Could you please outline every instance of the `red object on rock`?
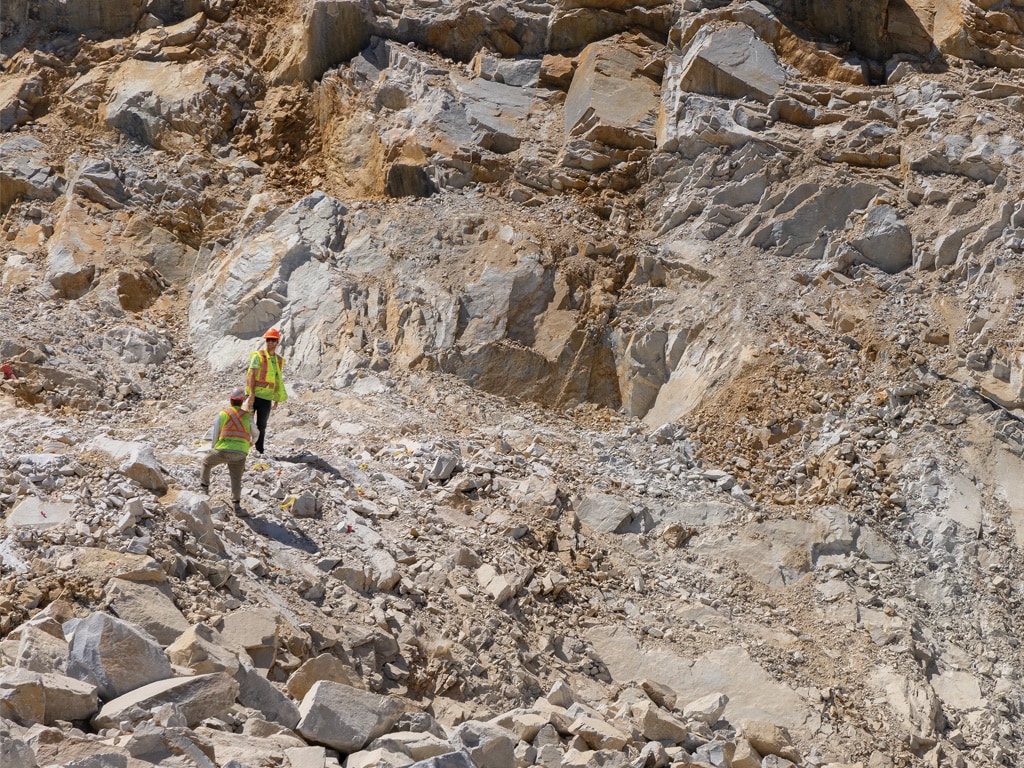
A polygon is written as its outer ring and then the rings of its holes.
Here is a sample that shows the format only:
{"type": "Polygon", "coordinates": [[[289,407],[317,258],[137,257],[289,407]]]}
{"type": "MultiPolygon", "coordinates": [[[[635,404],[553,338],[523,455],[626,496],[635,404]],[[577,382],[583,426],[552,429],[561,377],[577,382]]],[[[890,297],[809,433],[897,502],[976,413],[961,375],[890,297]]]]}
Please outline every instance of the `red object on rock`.
{"type": "Polygon", "coordinates": [[[17,377],[12,367],[8,364],[3,364],[0,368],[2,372],[4,380],[16,379],[17,377]]]}

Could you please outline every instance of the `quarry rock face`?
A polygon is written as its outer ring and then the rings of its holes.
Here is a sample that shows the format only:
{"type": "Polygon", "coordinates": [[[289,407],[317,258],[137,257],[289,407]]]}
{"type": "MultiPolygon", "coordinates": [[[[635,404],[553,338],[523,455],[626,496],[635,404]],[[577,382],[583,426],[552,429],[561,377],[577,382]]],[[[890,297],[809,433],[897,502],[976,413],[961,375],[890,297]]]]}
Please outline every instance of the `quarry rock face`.
{"type": "Polygon", "coordinates": [[[210,0],[155,0],[149,4],[14,0],[0,6],[0,761],[2,766],[545,766],[911,767],[1017,765],[1023,740],[1019,584],[1024,577],[1024,340],[1022,335],[1024,11],[1014,2],[789,2],[381,3],[311,0],[286,5],[210,0]],[[199,486],[212,428],[271,326],[279,331],[288,399],[270,412],[264,452],[249,450],[237,506],[224,467],[199,486]]]}

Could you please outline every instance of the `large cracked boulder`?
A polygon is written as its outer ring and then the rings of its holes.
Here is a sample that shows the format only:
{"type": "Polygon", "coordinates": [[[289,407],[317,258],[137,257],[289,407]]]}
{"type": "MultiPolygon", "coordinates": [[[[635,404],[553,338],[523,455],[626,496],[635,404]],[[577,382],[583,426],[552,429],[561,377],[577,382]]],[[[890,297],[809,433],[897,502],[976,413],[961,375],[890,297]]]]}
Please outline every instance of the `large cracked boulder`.
{"type": "Polygon", "coordinates": [[[388,733],[403,711],[401,704],[396,700],[330,681],[320,681],[313,686],[304,698],[299,708],[301,718],[296,728],[297,732],[309,741],[325,745],[344,753],[350,753],[362,749],[374,739],[388,733]]]}
{"type": "Polygon", "coordinates": [[[0,133],[8,132],[15,126],[22,125],[31,121],[35,113],[37,106],[44,102],[44,85],[41,77],[35,74],[29,74],[10,79],[0,83],[0,133]]]}
{"type": "Polygon", "coordinates": [[[134,60],[125,61],[108,82],[109,97],[99,108],[100,121],[135,141],[159,149],[186,150],[198,144],[209,144],[222,141],[249,105],[255,100],[260,81],[259,76],[226,58],[211,65],[201,60],[180,63],[134,60]]]}
{"type": "Polygon", "coordinates": [[[50,162],[46,148],[38,139],[28,135],[19,135],[0,143],[0,211],[4,211],[16,200],[21,198],[51,201],[62,195],[67,182],[50,162]]]}
{"type": "Polygon", "coordinates": [[[787,81],[787,74],[779,62],[772,48],[759,38],[752,29],[741,23],[721,27],[705,26],[697,32],[683,56],[677,87],[685,91],[736,98],[750,97],[767,104],[787,81]]]}
{"type": "Polygon", "coordinates": [[[169,660],[158,642],[149,634],[129,623],[104,613],[96,612],[76,624],[70,644],[67,671],[69,676],[97,685],[100,697],[105,700],[112,699],[147,684],[168,678],[173,674],[169,660]]]}
{"type": "Polygon", "coordinates": [[[583,52],[565,101],[564,118],[567,137],[577,137],[624,149],[653,147],[658,101],[658,84],[645,70],[647,55],[643,47],[625,37],[620,39],[591,44],[583,52]]]}
{"type": "Polygon", "coordinates": [[[913,262],[913,237],[910,229],[900,216],[898,211],[890,205],[877,205],[870,208],[859,223],[854,236],[850,241],[850,245],[856,252],[853,262],[870,264],[892,275],[910,267],[913,262]]]}

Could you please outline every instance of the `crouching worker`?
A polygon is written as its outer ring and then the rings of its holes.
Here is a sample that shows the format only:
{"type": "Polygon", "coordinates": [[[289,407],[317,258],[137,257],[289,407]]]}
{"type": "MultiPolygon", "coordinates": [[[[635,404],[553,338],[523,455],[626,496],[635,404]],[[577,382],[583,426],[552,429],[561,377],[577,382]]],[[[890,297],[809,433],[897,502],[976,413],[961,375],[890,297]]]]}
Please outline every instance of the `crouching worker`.
{"type": "Polygon", "coordinates": [[[228,464],[234,512],[240,516],[248,514],[241,506],[241,485],[246,459],[252,443],[258,436],[258,429],[253,422],[251,412],[243,411],[242,406],[246,396],[244,389],[238,386],[229,395],[229,408],[222,410],[215,420],[212,436],[212,450],[203,458],[200,482],[202,492],[208,495],[211,470],[221,464],[228,464]]]}

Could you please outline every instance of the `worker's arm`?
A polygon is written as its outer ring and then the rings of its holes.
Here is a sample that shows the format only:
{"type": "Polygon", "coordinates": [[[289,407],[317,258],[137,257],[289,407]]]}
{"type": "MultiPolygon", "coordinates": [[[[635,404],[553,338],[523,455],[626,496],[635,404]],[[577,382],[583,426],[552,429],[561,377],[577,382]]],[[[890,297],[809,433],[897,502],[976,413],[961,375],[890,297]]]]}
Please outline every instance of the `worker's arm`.
{"type": "Polygon", "coordinates": [[[253,409],[255,397],[255,384],[257,372],[256,368],[250,366],[248,371],[247,390],[249,394],[248,403],[248,407],[250,411],[253,409]]]}
{"type": "Polygon", "coordinates": [[[216,445],[219,438],[221,426],[220,413],[218,413],[214,420],[214,423],[210,433],[211,437],[211,448],[216,445]]]}

